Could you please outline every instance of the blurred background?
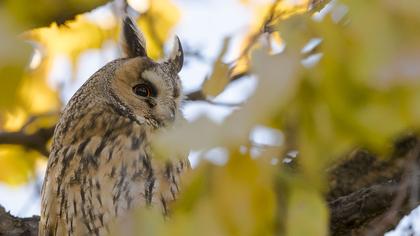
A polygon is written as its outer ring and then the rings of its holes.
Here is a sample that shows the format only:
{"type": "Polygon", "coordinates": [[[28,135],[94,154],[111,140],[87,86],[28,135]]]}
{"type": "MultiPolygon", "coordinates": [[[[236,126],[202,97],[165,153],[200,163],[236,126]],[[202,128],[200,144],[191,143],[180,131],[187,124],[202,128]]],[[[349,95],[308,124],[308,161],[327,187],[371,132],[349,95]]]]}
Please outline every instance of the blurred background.
{"type": "MultiPolygon", "coordinates": [[[[303,155],[301,174],[281,172],[280,176],[268,166],[256,171],[271,173],[264,185],[270,186],[279,179],[288,197],[286,203],[278,201],[277,188],[267,189],[268,203],[272,201],[276,209],[283,204],[293,210],[293,199],[309,203],[296,216],[310,212],[310,217],[319,218],[319,224],[326,227],[314,232],[326,232],[328,219],[324,202],[320,196],[324,195],[327,184],[321,173],[336,160],[353,148],[363,146],[381,155],[389,151],[390,141],[404,132],[417,130],[420,120],[419,77],[420,49],[416,43],[420,36],[415,31],[419,21],[419,3],[408,0],[404,4],[411,7],[397,6],[389,1],[368,3],[343,1],[271,0],[122,0],[64,1],[42,0],[29,6],[24,0],[5,0],[0,6],[0,204],[14,215],[21,217],[40,215],[40,191],[46,166],[50,139],[60,111],[79,87],[96,71],[107,63],[122,56],[118,43],[121,17],[125,11],[135,18],[146,37],[149,56],[155,59],[163,58],[171,50],[173,35],[179,35],[186,55],[183,69],[180,74],[186,98],[182,110],[187,120],[205,130],[203,134],[213,138],[213,143],[193,145],[189,158],[193,167],[205,173],[200,166],[201,161],[222,168],[235,155],[248,155],[253,159],[268,160],[270,166],[293,162],[296,156],[303,155]],[[249,128],[245,135],[248,145],[238,142],[236,154],[230,143],[223,146],[228,137],[241,140],[234,126],[228,126],[232,120],[249,128]],[[260,48],[268,50],[270,55],[287,54],[291,65],[276,66],[274,59],[258,56],[260,48]],[[211,127],[232,128],[234,134],[223,133],[223,138],[211,132],[211,127]],[[309,180],[310,192],[301,192],[302,184],[309,180]],[[287,72],[298,66],[301,72],[287,72]],[[261,84],[260,78],[265,79],[271,83],[261,84]],[[283,74],[293,79],[282,79],[283,74]],[[293,56],[296,51],[302,56],[293,56]]],[[[390,235],[420,235],[419,209],[415,209],[390,235]]],[[[280,219],[282,215],[266,211],[261,218],[280,219]]],[[[297,229],[287,235],[306,235],[297,229]]],[[[283,228],[300,228],[289,222],[283,228]]],[[[259,190],[253,182],[250,192],[259,190]]]]}
{"type": "MultiPolygon", "coordinates": [[[[86,31],[74,36],[66,36],[64,32],[45,32],[56,35],[47,36],[44,40],[53,41],[57,48],[46,48],[33,41],[35,50],[32,54],[28,65],[30,70],[40,70],[39,66],[44,66],[43,71],[28,80],[38,80],[33,88],[29,88],[27,100],[21,107],[5,114],[7,121],[3,125],[4,129],[12,130],[20,127],[25,124],[26,120],[35,117],[37,122],[53,123],[60,109],[92,74],[105,64],[121,56],[121,52],[118,43],[118,35],[102,35],[101,30],[115,30],[121,20],[117,9],[123,7],[121,1],[101,6],[85,14],[75,30],[86,31]],[[86,45],[82,37],[99,37],[96,41],[97,45],[86,45]],[[49,57],[48,65],[40,65],[45,57],[49,57]],[[94,32],[82,27],[98,27],[94,32]],[[36,86],[45,87],[40,92],[36,86]],[[74,48],[66,49],[67,44],[74,48]]],[[[239,55],[241,47],[240,42],[244,40],[252,24],[254,6],[245,4],[235,0],[226,1],[222,4],[218,1],[160,1],[135,0],[127,2],[139,15],[148,11],[152,4],[156,10],[156,16],[165,18],[156,20],[155,30],[162,33],[162,51],[152,51],[151,55],[157,58],[163,57],[172,47],[172,37],[177,34],[181,39],[186,55],[185,66],[180,74],[186,94],[199,90],[204,80],[211,74],[214,62],[220,53],[225,38],[230,37],[232,45],[222,58],[224,62],[234,61],[239,55]]],[[[3,180],[8,183],[0,183],[0,203],[13,214],[23,216],[39,215],[40,209],[40,191],[46,166],[46,158],[31,150],[14,150],[22,147],[3,147],[1,151],[5,153],[1,156],[18,155],[22,163],[13,163],[19,160],[1,160],[3,180]],[[33,155],[28,159],[27,155],[33,155]]],[[[245,78],[212,100],[216,104],[203,101],[189,102],[183,105],[184,116],[189,120],[194,120],[201,116],[207,116],[216,121],[222,121],[236,107],[233,105],[242,103],[252,92],[256,82],[251,78],[245,78]],[[229,104],[217,105],[217,102],[229,104]]],[[[262,7],[271,1],[254,1],[257,6],[262,7]]],[[[147,43],[154,44],[155,39],[149,35],[147,43]]],[[[192,154],[191,160],[195,166],[197,155],[192,154]]],[[[17,105],[18,101],[9,101],[11,106],[17,105]]],[[[30,124],[42,127],[46,124],[30,124]]],[[[5,82],[12,79],[4,77],[5,82]]]]}

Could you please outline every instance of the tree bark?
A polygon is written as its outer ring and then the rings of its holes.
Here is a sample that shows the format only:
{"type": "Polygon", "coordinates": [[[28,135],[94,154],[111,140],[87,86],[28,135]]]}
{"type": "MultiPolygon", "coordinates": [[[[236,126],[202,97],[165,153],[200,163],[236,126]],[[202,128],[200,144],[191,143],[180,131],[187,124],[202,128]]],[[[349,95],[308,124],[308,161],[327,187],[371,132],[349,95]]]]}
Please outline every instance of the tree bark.
{"type": "Polygon", "coordinates": [[[4,208],[0,205],[0,235],[9,236],[34,236],[38,235],[38,228],[39,216],[35,216],[26,218],[20,218],[13,216],[8,212],[6,212],[4,208]]]}
{"type": "Polygon", "coordinates": [[[331,235],[381,235],[394,227],[399,222],[401,218],[418,205],[419,201],[418,191],[412,191],[419,188],[418,183],[419,174],[416,168],[420,162],[419,149],[417,138],[411,135],[396,141],[393,154],[389,157],[385,157],[379,158],[365,150],[359,150],[355,152],[348,158],[329,171],[329,183],[330,189],[327,198],[331,214],[330,221],[330,229],[331,235]]]}

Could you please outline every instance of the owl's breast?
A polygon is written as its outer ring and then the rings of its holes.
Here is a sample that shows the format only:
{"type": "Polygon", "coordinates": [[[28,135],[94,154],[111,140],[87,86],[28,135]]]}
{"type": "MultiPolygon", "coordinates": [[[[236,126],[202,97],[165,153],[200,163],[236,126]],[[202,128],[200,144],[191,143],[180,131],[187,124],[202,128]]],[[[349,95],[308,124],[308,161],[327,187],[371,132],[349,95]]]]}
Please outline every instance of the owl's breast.
{"type": "Polygon", "coordinates": [[[164,214],[168,214],[168,208],[171,202],[176,199],[180,189],[180,178],[182,174],[189,166],[189,162],[185,157],[169,161],[155,160],[149,146],[147,131],[140,126],[136,127],[132,126],[120,131],[118,135],[100,136],[92,136],[58,151],[56,157],[57,161],[54,165],[50,165],[43,191],[43,215],[53,214],[57,213],[57,221],[43,222],[51,227],[56,227],[56,232],[67,233],[71,235],[100,234],[107,234],[110,224],[130,211],[135,208],[149,205],[160,208],[164,214]]]}

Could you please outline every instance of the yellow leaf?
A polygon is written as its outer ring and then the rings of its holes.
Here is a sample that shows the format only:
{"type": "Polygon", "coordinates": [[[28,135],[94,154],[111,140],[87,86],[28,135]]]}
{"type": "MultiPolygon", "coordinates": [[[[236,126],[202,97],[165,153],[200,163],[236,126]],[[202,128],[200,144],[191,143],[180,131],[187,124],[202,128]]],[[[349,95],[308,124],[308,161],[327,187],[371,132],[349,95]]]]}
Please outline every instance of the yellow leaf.
{"type": "Polygon", "coordinates": [[[25,151],[20,147],[5,146],[0,149],[0,181],[8,184],[15,185],[24,183],[28,181],[33,175],[35,167],[35,160],[40,155],[36,154],[38,153],[25,151]]]}
{"type": "Polygon", "coordinates": [[[47,113],[53,111],[59,111],[61,106],[61,102],[57,91],[52,88],[47,82],[49,71],[51,67],[52,62],[52,58],[48,57],[42,61],[40,65],[34,70],[29,71],[25,73],[19,93],[21,100],[26,112],[29,114],[34,114],[47,113]]]}
{"type": "Polygon", "coordinates": [[[298,185],[293,185],[289,196],[286,225],[286,236],[307,236],[309,235],[324,236],[328,235],[328,212],[323,198],[320,194],[304,184],[300,184],[298,185]]]}
{"type": "Polygon", "coordinates": [[[163,54],[163,49],[164,43],[168,38],[173,27],[178,21],[180,17],[179,9],[173,4],[171,0],[154,0],[150,2],[149,9],[141,15],[138,21],[139,26],[145,36],[147,47],[148,56],[154,59],[159,59],[163,54]]]}
{"type": "Polygon", "coordinates": [[[3,126],[5,130],[7,130],[16,131],[20,129],[26,120],[27,118],[27,113],[22,109],[21,109],[18,108],[13,110],[15,111],[6,113],[3,126]]]}
{"type": "Polygon", "coordinates": [[[207,96],[214,97],[221,93],[229,82],[230,81],[229,72],[229,66],[221,61],[227,51],[230,40],[230,38],[225,38],[224,40],[222,49],[220,53],[213,66],[213,71],[209,79],[208,79],[204,82],[202,90],[205,95],[207,96]]]}
{"type": "Polygon", "coordinates": [[[51,27],[45,27],[32,30],[25,35],[28,39],[33,40],[41,44],[45,50],[45,54],[49,57],[59,54],[63,54],[68,55],[71,59],[75,60],[84,50],[92,48],[100,48],[105,41],[116,37],[117,33],[116,28],[105,29],[89,20],[83,15],[78,15],[74,20],[68,21],[64,24],[66,25],[58,26],[54,23],[49,26],[51,27]]]}
{"type": "MultiPolygon", "coordinates": [[[[258,2],[260,1],[251,2],[248,0],[241,0],[242,3],[251,5],[254,12],[253,20],[249,31],[240,46],[242,54],[232,70],[232,75],[235,75],[243,73],[249,70],[250,62],[250,53],[255,49],[258,44],[258,38],[262,33],[264,27],[268,27],[274,25],[291,16],[300,14],[306,12],[310,1],[306,0],[292,1],[276,1],[268,3],[266,1],[258,2]]],[[[278,33],[270,33],[267,37],[276,43],[280,43],[282,41],[278,33]]]]}
{"type": "Polygon", "coordinates": [[[242,155],[238,153],[233,153],[227,165],[223,167],[205,164],[198,168],[196,172],[186,178],[190,182],[180,199],[175,205],[174,214],[169,226],[165,232],[174,235],[195,235],[200,234],[209,235],[272,235],[274,231],[276,206],[273,177],[273,167],[256,160],[252,160],[248,155],[242,155]]]}
{"type": "Polygon", "coordinates": [[[213,203],[221,222],[225,229],[227,235],[272,235],[274,228],[274,219],[276,207],[274,189],[272,177],[273,168],[253,160],[248,156],[244,156],[237,153],[231,155],[230,159],[226,167],[214,173],[214,180],[215,185],[213,203]]]}

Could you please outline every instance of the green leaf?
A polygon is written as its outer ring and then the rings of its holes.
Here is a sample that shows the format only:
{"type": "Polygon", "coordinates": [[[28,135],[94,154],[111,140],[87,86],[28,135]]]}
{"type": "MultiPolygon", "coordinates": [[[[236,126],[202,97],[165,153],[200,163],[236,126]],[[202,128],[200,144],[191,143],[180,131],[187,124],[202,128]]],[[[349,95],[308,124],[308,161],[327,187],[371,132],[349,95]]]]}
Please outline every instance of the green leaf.
{"type": "Polygon", "coordinates": [[[18,105],[19,100],[17,97],[19,86],[22,81],[22,77],[29,59],[31,51],[31,47],[17,36],[17,32],[13,25],[10,23],[10,19],[4,15],[0,15],[0,71],[0,113],[5,110],[10,110],[18,105]]]}

